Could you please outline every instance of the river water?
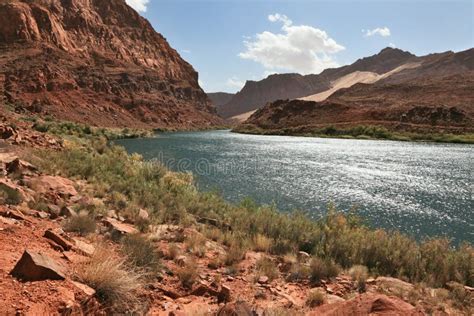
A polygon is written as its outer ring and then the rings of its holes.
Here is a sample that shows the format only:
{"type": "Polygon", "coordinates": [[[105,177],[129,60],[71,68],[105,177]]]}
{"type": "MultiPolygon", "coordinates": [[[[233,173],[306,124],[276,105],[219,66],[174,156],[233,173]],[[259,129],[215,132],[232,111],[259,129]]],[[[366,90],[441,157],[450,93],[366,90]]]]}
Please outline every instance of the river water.
{"type": "Polygon", "coordinates": [[[219,191],[225,199],[237,203],[248,196],[260,204],[275,204],[280,211],[303,210],[316,218],[325,214],[329,203],[334,203],[338,209],[347,211],[353,207],[371,226],[399,230],[420,239],[431,236],[446,236],[452,238],[455,243],[464,240],[474,243],[474,201],[473,197],[474,145],[361,140],[329,139],[282,136],[264,136],[236,134],[229,131],[206,131],[202,132],[180,132],[159,134],[157,138],[120,140],[116,142],[131,152],[140,153],[146,159],[156,159],[175,171],[190,171],[194,173],[197,185],[203,191],[219,191]]]}

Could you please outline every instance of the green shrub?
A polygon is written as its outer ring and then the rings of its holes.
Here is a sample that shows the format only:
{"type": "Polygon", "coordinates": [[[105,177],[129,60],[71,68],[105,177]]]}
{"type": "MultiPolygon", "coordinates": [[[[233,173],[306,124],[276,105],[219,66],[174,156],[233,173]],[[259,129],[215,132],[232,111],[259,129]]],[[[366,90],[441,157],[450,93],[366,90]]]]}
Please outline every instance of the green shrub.
{"type": "Polygon", "coordinates": [[[127,257],[129,262],[138,268],[143,269],[147,272],[155,275],[158,273],[160,266],[160,259],[158,254],[153,243],[148,239],[143,236],[138,234],[128,235],[121,239],[122,247],[122,253],[127,257]]]}
{"type": "Polygon", "coordinates": [[[256,279],[257,281],[259,277],[264,276],[268,277],[268,278],[270,282],[279,277],[279,272],[275,263],[268,257],[263,257],[257,261],[256,264],[256,279]]]}
{"type": "Polygon", "coordinates": [[[63,227],[65,231],[72,232],[76,232],[84,236],[96,232],[96,222],[94,218],[85,212],[81,212],[77,215],[71,217],[64,222],[63,227]]]}
{"type": "Polygon", "coordinates": [[[21,193],[18,191],[9,187],[9,186],[0,183],[0,204],[15,205],[17,205],[21,203],[23,199],[21,193]]]}
{"type": "Polygon", "coordinates": [[[194,261],[190,260],[188,261],[187,259],[185,266],[181,268],[178,269],[177,274],[178,278],[180,281],[183,287],[187,288],[191,288],[194,283],[196,282],[198,275],[197,269],[197,265],[194,261]]]}
{"type": "Polygon", "coordinates": [[[340,267],[332,261],[328,259],[324,260],[317,257],[312,258],[310,265],[310,278],[312,282],[318,283],[322,280],[332,278],[338,276],[340,272],[340,267]]]}
{"type": "Polygon", "coordinates": [[[123,148],[107,144],[102,153],[90,146],[90,142],[86,142],[84,147],[80,141],[60,151],[41,150],[38,155],[44,158],[34,163],[44,171],[86,180],[92,184],[107,188],[103,194],[109,195],[113,192],[117,192],[125,198],[127,205],[146,208],[155,220],[165,223],[175,223],[184,226],[189,225],[195,221],[195,216],[219,219],[219,223],[226,223],[222,227],[222,243],[232,246],[226,261],[231,264],[242,259],[244,249],[249,248],[249,236],[260,235],[274,241],[270,249],[270,253],[281,254],[301,250],[336,263],[346,269],[359,264],[366,266],[368,270],[376,274],[407,278],[413,282],[425,281],[431,286],[443,286],[448,280],[474,286],[474,250],[471,244],[463,244],[456,248],[446,239],[435,239],[419,242],[401,233],[368,228],[355,216],[336,211],[333,206],[329,207],[327,215],[319,220],[312,220],[303,212],[281,213],[273,206],[259,206],[247,199],[238,205],[231,205],[215,193],[200,193],[193,184],[192,175],[171,172],[159,164],[147,163],[137,155],[128,155],[123,148]]]}
{"type": "Polygon", "coordinates": [[[244,257],[245,256],[245,252],[241,246],[236,243],[233,243],[229,248],[224,258],[224,263],[226,266],[230,266],[241,261],[244,257]]]}

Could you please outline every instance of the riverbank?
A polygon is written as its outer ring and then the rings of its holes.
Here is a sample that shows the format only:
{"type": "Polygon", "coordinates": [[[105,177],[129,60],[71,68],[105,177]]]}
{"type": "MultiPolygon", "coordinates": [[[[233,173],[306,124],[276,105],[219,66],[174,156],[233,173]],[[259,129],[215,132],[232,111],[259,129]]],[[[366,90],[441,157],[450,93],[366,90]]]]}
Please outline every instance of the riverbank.
{"type": "Polygon", "coordinates": [[[229,303],[223,308],[233,308],[236,299],[246,300],[245,309],[266,310],[270,313],[324,313],[325,306],[349,311],[361,302],[370,309],[374,301],[383,302],[384,311],[411,314],[419,310],[443,309],[449,312],[472,310],[471,289],[461,284],[473,286],[472,269],[474,250],[466,243],[454,249],[446,239],[434,239],[419,243],[401,233],[369,229],[357,216],[343,213],[331,208],[323,219],[314,221],[301,214],[283,214],[272,208],[246,201],[238,205],[228,204],[219,195],[197,191],[191,174],[171,172],[161,165],[145,161],[138,155],[128,155],[123,148],[108,144],[105,135],[84,137],[73,128],[61,129],[62,136],[50,148],[52,134],[29,130],[26,122],[9,124],[12,136],[4,137],[9,155],[18,155],[21,168],[13,172],[6,164],[7,199],[3,203],[0,237],[3,245],[15,244],[15,248],[0,248],[2,254],[3,280],[0,285],[7,312],[13,302],[21,302],[22,311],[54,311],[66,297],[63,293],[72,291],[74,300],[61,308],[72,310],[87,307],[95,311],[166,313],[179,310],[216,313],[222,303],[229,303]],[[14,277],[8,275],[22,255],[25,247],[40,251],[51,259],[67,267],[64,281],[32,282],[27,293],[18,290],[14,277]],[[35,305],[29,301],[63,287],[62,294],[35,305]],[[36,147],[18,143],[18,139],[30,139],[21,134],[31,133],[31,139],[49,138],[36,147]],[[43,237],[43,229],[57,231],[61,226],[66,231],[51,239],[43,237]],[[33,184],[47,177],[51,190],[42,191],[33,184]],[[425,285],[416,285],[381,276],[394,276],[425,285]],[[81,242],[93,247],[91,252],[77,250],[81,242]],[[64,249],[74,239],[72,253],[64,249]],[[81,291],[73,281],[82,283],[81,291]],[[80,300],[81,295],[86,295],[85,301],[80,300]]]}
{"type": "Polygon", "coordinates": [[[231,131],[244,134],[263,135],[295,136],[308,137],[333,138],[350,139],[360,139],[406,141],[413,141],[453,143],[474,144],[474,134],[470,133],[465,134],[437,133],[421,133],[397,131],[395,132],[383,127],[371,125],[362,125],[350,127],[341,127],[331,126],[320,128],[300,127],[280,129],[265,129],[252,125],[247,124],[242,124],[231,131]]]}

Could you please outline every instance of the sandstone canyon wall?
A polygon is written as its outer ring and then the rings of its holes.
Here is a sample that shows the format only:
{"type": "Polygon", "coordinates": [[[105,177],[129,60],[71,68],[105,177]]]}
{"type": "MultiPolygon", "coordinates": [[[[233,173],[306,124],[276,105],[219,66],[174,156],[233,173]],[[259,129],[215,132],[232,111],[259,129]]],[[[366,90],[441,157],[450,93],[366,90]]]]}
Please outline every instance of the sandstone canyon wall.
{"type": "Polygon", "coordinates": [[[150,23],[126,4],[124,0],[0,0],[0,97],[18,112],[29,111],[62,119],[104,126],[160,127],[189,128],[210,126],[221,122],[208,98],[198,83],[198,74],[167,42],[165,38],[154,30],[150,23]]]}

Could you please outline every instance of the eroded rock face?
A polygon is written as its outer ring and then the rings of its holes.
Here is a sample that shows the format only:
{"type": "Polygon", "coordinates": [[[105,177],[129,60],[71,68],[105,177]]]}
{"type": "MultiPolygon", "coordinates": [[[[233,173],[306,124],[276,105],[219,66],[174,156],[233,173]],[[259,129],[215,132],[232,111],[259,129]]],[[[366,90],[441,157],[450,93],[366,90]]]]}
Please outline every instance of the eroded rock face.
{"type": "Polygon", "coordinates": [[[202,126],[220,122],[206,95],[199,86],[197,72],[170,46],[162,35],[154,31],[151,25],[122,0],[71,0],[67,1],[51,0],[7,0],[0,3],[0,64],[4,75],[0,75],[0,92],[6,96],[9,102],[16,105],[18,111],[27,111],[53,115],[59,118],[109,126],[202,126]]]}
{"type": "Polygon", "coordinates": [[[56,280],[61,280],[65,279],[65,269],[48,256],[42,253],[35,252],[30,250],[25,250],[22,256],[11,272],[13,276],[24,281],[56,280]]]}

